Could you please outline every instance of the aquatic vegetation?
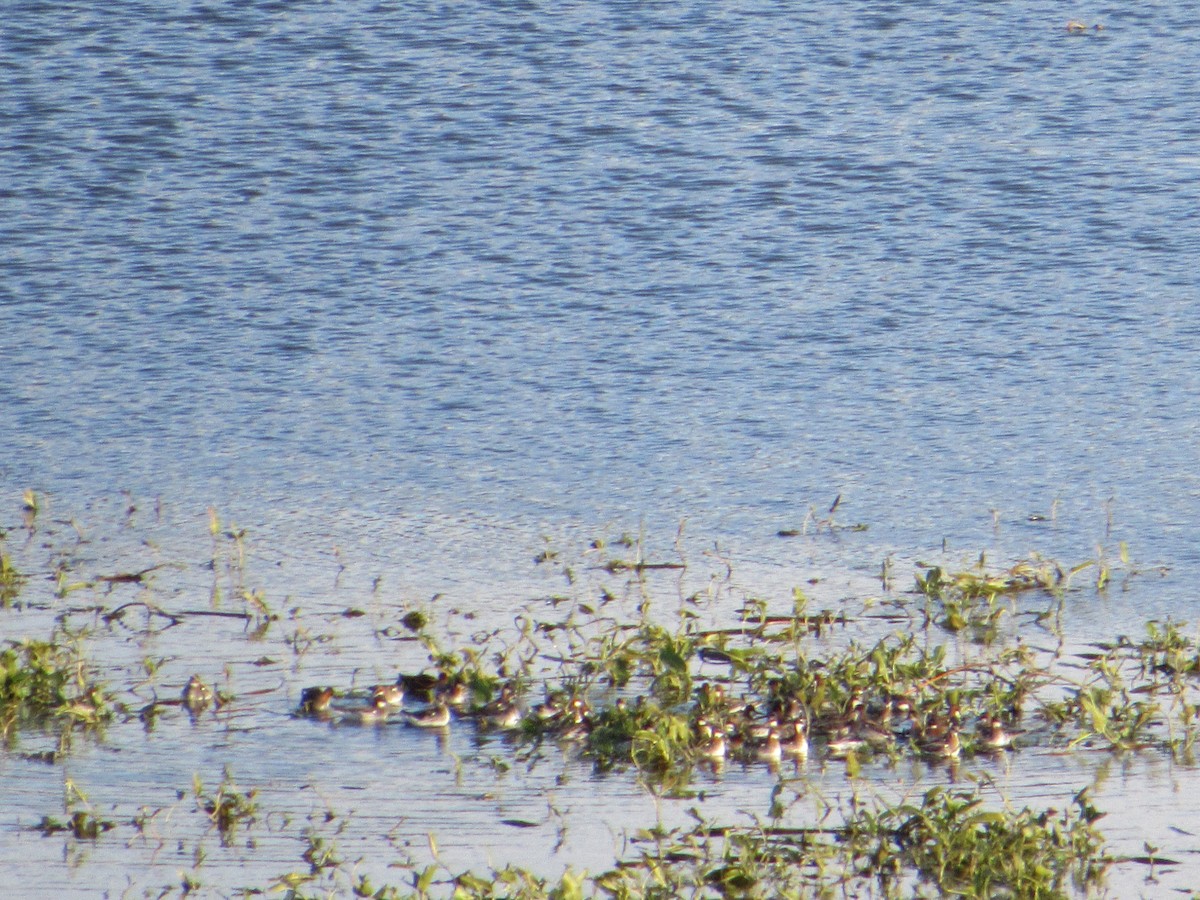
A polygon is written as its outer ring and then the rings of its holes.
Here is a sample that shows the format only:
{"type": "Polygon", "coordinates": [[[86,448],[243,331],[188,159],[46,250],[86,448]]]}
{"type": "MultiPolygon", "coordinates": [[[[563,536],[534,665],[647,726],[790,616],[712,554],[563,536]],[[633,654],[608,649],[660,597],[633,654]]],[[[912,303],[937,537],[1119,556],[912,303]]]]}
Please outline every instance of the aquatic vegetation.
{"type": "Polygon", "coordinates": [[[581,900],[584,896],[584,878],[568,870],[561,875],[556,883],[551,879],[537,876],[519,867],[508,866],[487,876],[480,877],[471,873],[463,873],[453,878],[454,898],[465,900],[482,900],[498,896],[522,900],[537,900],[542,897],[551,900],[581,900]]]}
{"type": "MultiPolygon", "coordinates": [[[[927,566],[923,574],[918,572],[915,577],[918,590],[928,596],[938,599],[955,592],[965,598],[993,597],[1003,594],[1013,594],[1031,590],[1051,590],[1065,583],[1069,577],[1056,562],[1036,558],[1018,562],[1008,569],[998,572],[989,571],[986,566],[986,556],[981,553],[977,566],[967,570],[948,572],[937,566],[927,566]]],[[[1087,562],[1070,570],[1072,574],[1094,564],[1087,562]]]]}
{"type": "Polygon", "coordinates": [[[1002,618],[1013,611],[1005,600],[1024,593],[1036,592],[1055,598],[1069,587],[1071,576],[1096,564],[1092,561],[1083,563],[1066,572],[1055,562],[1038,558],[1020,561],[1006,570],[996,571],[988,569],[985,555],[981,554],[975,567],[957,571],[946,571],[941,567],[918,563],[919,570],[915,575],[916,588],[932,605],[925,613],[928,620],[951,633],[969,631],[974,641],[980,644],[992,644],[1000,638],[1002,618]]]}
{"type": "Polygon", "coordinates": [[[78,840],[95,840],[103,833],[116,827],[116,823],[96,817],[93,813],[85,810],[77,810],[65,821],[54,817],[46,816],[34,827],[46,837],[59,832],[68,832],[78,840]]]}
{"type": "Polygon", "coordinates": [[[341,866],[343,862],[335,844],[326,840],[314,829],[310,828],[305,835],[307,846],[301,858],[311,866],[310,874],[315,875],[326,869],[335,869],[341,866]]]}
{"type": "Polygon", "coordinates": [[[33,829],[46,836],[61,832],[68,832],[77,840],[95,840],[102,834],[117,827],[117,823],[97,816],[92,805],[86,796],[72,780],[68,779],[64,785],[65,805],[69,817],[65,820],[45,815],[33,829]]]}
{"type": "Polygon", "coordinates": [[[1002,895],[1033,898],[1066,898],[1068,885],[1080,890],[1099,884],[1110,861],[1105,855],[1103,840],[1094,824],[1102,815],[1088,803],[1085,791],[1078,793],[1066,811],[992,810],[985,807],[980,793],[934,787],[925,793],[919,804],[907,803],[883,808],[879,813],[863,812],[846,824],[845,837],[855,856],[871,864],[861,871],[872,871],[885,885],[909,868],[918,875],[918,893],[926,883],[939,895],[986,898],[1002,895]]]}
{"type": "Polygon", "coordinates": [[[311,831],[302,857],[311,870],[281,875],[276,884],[302,897],[297,889],[307,884],[327,890],[339,884],[351,884],[356,895],[382,898],[423,897],[445,893],[457,898],[520,897],[528,900],[602,896],[631,900],[683,896],[937,897],[950,895],[979,900],[1002,896],[1052,900],[1101,886],[1110,860],[1095,824],[1101,815],[1080,791],[1066,811],[1034,811],[987,804],[981,792],[935,787],[914,800],[895,803],[855,800],[840,823],[830,822],[811,827],[786,827],[767,822],[752,826],[727,826],[705,820],[693,809],[693,826],[668,830],[658,827],[636,831],[631,840],[638,854],[595,876],[567,869],[556,880],[513,865],[487,871],[453,872],[435,859],[431,865],[400,864],[410,872],[410,886],[376,885],[349,871],[331,846],[311,831]]]}
{"type": "Polygon", "coordinates": [[[87,661],[82,654],[79,639],[63,639],[9,641],[6,648],[0,651],[0,737],[9,738],[15,729],[27,724],[39,724],[50,721],[71,725],[99,726],[113,716],[111,698],[99,683],[92,680],[87,661]]]}
{"type": "MultiPolygon", "coordinates": [[[[275,888],[297,897],[332,893],[369,896],[838,896],[1065,896],[1097,885],[1108,859],[1085,795],[1063,810],[1013,809],[993,794],[930,784],[987,777],[998,766],[1020,767],[1044,747],[1065,755],[1082,748],[1167,755],[1190,763],[1200,736],[1200,645],[1184,623],[1148,622],[1144,635],[1082,650],[1066,644],[1057,628],[1064,607],[1104,589],[1114,576],[1103,555],[1071,568],[1043,559],[904,567],[890,556],[877,583],[883,595],[816,602],[806,592],[830,594],[816,578],[782,592],[742,590],[718,549],[704,559],[709,581],[699,584],[684,555],[663,557],[648,550],[644,535],[592,542],[580,563],[556,547],[539,562],[568,574],[569,589],[514,602],[511,623],[471,624],[473,611],[441,600],[334,598],[287,609],[288,635],[264,627],[278,619],[263,587],[247,588],[247,534],[214,518],[212,566],[202,537],[198,563],[190,568],[158,558],[102,561],[104,576],[83,568],[95,559],[55,542],[57,520],[41,522],[51,561],[35,602],[16,611],[61,609],[62,628],[51,641],[11,641],[1,649],[0,723],[9,737],[27,726],[133,721],[139,736],[236,734],[275,714],[336,755],[339,741],[367,739],[356,752],[398,754],[438,746],[456,780],[482,776],[511,784],[538,767],[562,765],[562,785],[592,767],[598,783],[617,778],[665,804],[695,803],[696,827],[631,829],[620,863],[599,874],[526,870],[502,858],[494,869],[467,871],[405,857],[411,833],[370,857],[338,852],[334,834],[311,824],[298,838],[302,865],[278,878],[275,888]],[[700,821],[707,795],[736,790],[740,782],[774,785],[766,825],[700,821]],[[82,659],[79,620],[92,636],[125,645],[122,665],[104,671],[107,678],[128,676],[129,708],[95,685],[95,669],[82,659]],[[203,681],[223,661],[226,685],[239,673],[272,666],[279,679],[217,698],[203,681]],[[196,621],[233,626],[195,655],[183,652],[196,621]],[[368,735],[340,726],[376,699],[381,704],[368,735]],[[347,640],[365,637],[382,652],[358,652],[338,677],[347,640]],[[180,583],[201,596],[213,579],[213,607],[190,609],[180,583]],[[831,783],[854,794],[829,803],[816,792],[831,783]],[[901,793],[862,800],[877,787],[901,793]],[[427,724],[437,738],[403,724],[427,724]]],[[[194,782],[194,815],[227,845],[261,821],[271,825],[249,843],[278,838],[294,826],[295,809],[282,816],[226,773],[216,788],[194,782]]],[[[43,821],[45,833],[87,838],[129,820],[72,807],[43,821]]],[[[27,542],[8,565],[26,571],[34,544],[27,542]]],[[[69,765],[71,750],[60,744],[44,761],[69,765]]],[[[548,824],[510,815],[501,824],[531,829],[548,824]]],[[[205,857],[202,838],[192,840],[197,867],[205,857]]],[[[151,832],[168,817],[145,818],[151,832]]]]}
{"type": "Polygon", "coordinates": [[[25,580],[24,576],[17,570],[8,554],[0,550],[0,607],[8,608],[18,595],[25,580]]]}
{"type": "Polygon", "coordinates": [[[242,792],[234,781],[230,770],[226,767],[222,782],[211,792],[204,788],[199,776],[194,778],[193,791],[198,809],[207,815],[219,832],[222,845],[227,847],[235,838],[239,827],[251,825],[258,819],[257,788],[242,792]]]}
{"type": "Polygon", "coordinates": [[[639,541],[637,563],[601,570],[636,584],[638,620],[624,622],[598,613],[598,607],[580,603],[563,619],[544,621],[519,616],[520,641],[489,657],[486,644],[448,650],[422,614],[417,637],[428,650],[433,671],[399,677],[409,696],[432,705],[400,717],[411,722],[436,713],[440,722],[458,714],[488,728],[488,709],[502,698],[513,717],[518,702],[527,702],[520,732],[529,741],[577,742],[599,771],[628,765],[660,784],[682,785],[697,762],[730,757],[751,761],[780,759],[785,743],[793,754],[844,759],[848,775],[857,775],[864,757],[950,759],[1003,751],[1020,744],[1030,730],[1067,748],[1101,740],[1114,749],[1193,746],[1197,703],[1179,708],[1180,736],[1162,734],[1162,708],[1150,693],[1156,679],[1197,671],[1200,651],[1174,628],[1153,626],[1146,641],[1094,659],[1083,682],[1067,676],[1053,654],[1039,654],[994,626],[1019,594],[1059,603],[1075,575],[1096,564],[1093,560],[1068,569],[1038,556],[995,571],[981,554],[976,566],[960,571],[920,565],[914,577],[918,594],[940,611],[923,619],[953,633],[971,626],[978,651],[951,659],[949,643],[918,638],[918,630],[892,632],[865,646],[852,639],[829,644],[834,629],[847,632],[854,621],[843,612],[811,609],[803,590],[793,590],[791,614],[773,614],[766,599],[746,597],[736,628],[701,628],[685,602],[673,627],[652,616],[639,541]],[[526,698],[533,659],[554,660],[558,668],[541,704],[526,698]]]}
{"type": "Polygon", "coordinates": [[[278,614],[274,612],[266,600],[265,592],[260,589],[249,590],[243,589],[238,592],[239,597],[245,604],[245,613],[248,622],[252,622],[254,626],[249,634],[255,639],[261,639],[266,633],[271,624],[279,619],[278,614]]]}
{"type": "Polygon", "coordinates": [[[985,899],[1000,895],[1039,898],[1066,897],[1068,886],[1083,890],[1099,884],[1110,861],[1104,854],[1103,839],[1093,824],[1099,816],[1082,793],[1076,796],[1072,809],[1061,813],[987,808],[980,793],[939,788],[928,790],[919,801],[891,805],[860,803],[841,825],[794,829],[764,824],[756,828],[721,827],[701,821],[691,830],[668,833],[643,832],[643,841],[651,846],[639,858],[592,879],[593,885],[612,897],[690,896],[708,889],[735,896],[956,896],[985,899]]]}
{"type": "Polygon", "coordinates": [[[850,525],[844,525],[836,521],[836,513],[841,504],[842,495],[838,494],[824,515],[819,514],[815,506],[810,506],[801,525],[797,528],[780,529],[777,533],[778,537],[788,538],[806,535],[810,533],[820,534],[823,528],[831,535],[840,530],[846,530],[854,532],[860,532],[868,530],[869,526],[863,522],[850,525]]]}

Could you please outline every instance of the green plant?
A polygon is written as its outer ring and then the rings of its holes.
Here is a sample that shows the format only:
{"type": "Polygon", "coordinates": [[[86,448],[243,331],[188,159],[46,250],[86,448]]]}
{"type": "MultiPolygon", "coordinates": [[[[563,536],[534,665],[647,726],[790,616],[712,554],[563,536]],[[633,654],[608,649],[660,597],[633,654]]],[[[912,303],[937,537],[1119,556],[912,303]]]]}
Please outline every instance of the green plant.
{"type": "Polygon", "coordinates": [[[1110,861],[1103,851],[1103,839],[1093,824],[1102,815],[1088,802],[1085,791],[1078,792],[1067,811],[987,810],[979,793],[935,787],[925,793],[920,802],[886,807],[878,812],[862,812],[846,824],[846,836],[856,856],[877,868],[882,860],[895,859],[901,867],[910,867],[941,894],[984,899],[1000,895],[1027,898],[1066,898],[1069,885],[1082,889],[1099,883],[1110,861]]]}
{"type": "Polygon", "coordinates": [[[243,792],[239,790],[228,768],[225,768],[223,779],[214,792],[210,792],[205,789],[198,775],[194,779],[193,789],[198,808],[207,815],[220,834],[222,845],[227,847],[236,836],[238,827],[256,822],[258,814],[257,790],[253,789],[243,792]]]}
{"type": "Polygon", "coordinates": [[[0,606],[5,608],[9,607],[18,595],[25,581],[25,577],[17,570],[8,554],[0,550],[0,606]]]}
{"type": "Polygon", "coordinates": [[[98,726],[112,717],[111,699],[99,684],[91,680],[89,667],[81,652],[78,640],[44,641],[26,639],[9,643],[0,653],[0,736],[7,738],[15,728],[27,723],[38,723],[53,719],[72,724],[98,726]]]}

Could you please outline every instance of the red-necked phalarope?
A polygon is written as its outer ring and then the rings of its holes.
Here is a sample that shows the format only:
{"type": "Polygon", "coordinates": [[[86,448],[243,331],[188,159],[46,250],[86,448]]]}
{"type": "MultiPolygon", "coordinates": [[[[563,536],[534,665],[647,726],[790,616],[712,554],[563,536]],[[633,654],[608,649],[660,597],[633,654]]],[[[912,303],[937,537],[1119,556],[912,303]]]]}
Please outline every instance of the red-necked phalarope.
{"type": "Polygon", "coordinates": [[[405,714],[405,721],[409,724],[417,727],[430,728],[439,728],[447,726],[450,722],[450,711],[445,703],[439,702],[419,712],[405,714]]]}
{"type": "Polygon", "coordinates": [[[331,687],[307,687],[302,691],[299,708],[301,714],[318,716],[329,713],[335,690],[331,687]]]}
{"type": "Polygon", "coordinates": [[[387,701],[381,697],[373,697],[370,705],[361,708],[347,713],[344,719],[347,723],[364,725],[371,724],[380,724],[387,720],[390,710],[387,701]]]}
{"type": "Polygon", "coordinates": [[[192,675],[182,692],[181,696],[182,704],[189,710],[194,712],[202,710],[212,703],[214,696],[212,690],[202,681],[198,675],[192,675]]]}
{"type": "Polygon", "coordinates": [[[403,687],[398,684],[380,684],[372,686],[371,691],[372,700],[382,698],[386,705],[394,709],[402,706],[404,700],[405,694],[403,687]]]}
{"type": "Polygon", "coordinates": [[[507,683],[501,688],[500,695],[474,712],[482,723],[493,728],[506,729],[515,727],[520,722],[521,716],[520,709],[516,701],[513,689],[507,683]]]}
{"type": "Polygon", "coordinates": [[[1013,744],[1014,734],[1007,731],[1002,720],[996,717],[990,716],[980,720],[977,737],[978,745],[985,750],[996,751],[1010,748],[1013,744]]]}

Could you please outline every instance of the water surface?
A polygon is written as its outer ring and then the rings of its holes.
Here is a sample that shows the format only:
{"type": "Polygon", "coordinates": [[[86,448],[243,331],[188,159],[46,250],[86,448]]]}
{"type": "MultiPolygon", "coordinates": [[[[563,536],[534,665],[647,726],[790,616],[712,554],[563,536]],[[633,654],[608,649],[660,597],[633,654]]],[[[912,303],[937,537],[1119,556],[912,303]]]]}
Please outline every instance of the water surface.
{"type": "MultiPolygon", "coordinates": [[[[939,550],[1004,559],[1039,551],[1074,562],[1128,543],[1135,565],[1171,567],[1110,592],[1069,623],[1079,640],[1138,630],[1147,617],[1193,618],[1197,575],[1197,279],[1200,110],[1196,22],[1183,3],[1079,10],[1104,31],[1068,35],[1061,6],[1024,1],[982,11],[956,4],[687,5],[654,3],[432,4],[401,2],[92,5],[15,2],[4,17],[0,135],[0,476],[13,508],[25,487],[45,495],[48,511],[108,534],[129,490],[164,559],[200,564],[208,506],[249,532],[260,585],[273,602],[324,611],[377,603],[380,616],[440,592],[499,627],[517,601],[555,589],[530,561],[544,541],[583,546],[593,534],[641,530],[666,548],[684,519],[689,539],[732,556],[744,590],[779,597],[816,573],[853,595],[888,554],[911,560],[939,550]],[[777,539],[841,495],[838,519],[870,528],[817,544],[777,539]]],[[[177,588],[181,602],[206,603],[209,586],[194,575],[177,588]]],[[[376,648],[363,630],[345,639],[355,667],[376,648]]],[[[169,646],[184,680],[200,654],[184,643],[169,646]]],[[[239,779],[283,784],[270,770],[237,765],[239,779]]],[[[90,547],[97,570],[110,566],[103,546],[90,547]]],[[[25,634],[21,618],[9,616],[4,635],[25,634]]],[[[294,696],[303,675],[276,676],[294,696]]],[[[235,741],[232,756],[264,758],[235,741]]],[[[272,696],[263,714],[290,708],[272,696]]]]}

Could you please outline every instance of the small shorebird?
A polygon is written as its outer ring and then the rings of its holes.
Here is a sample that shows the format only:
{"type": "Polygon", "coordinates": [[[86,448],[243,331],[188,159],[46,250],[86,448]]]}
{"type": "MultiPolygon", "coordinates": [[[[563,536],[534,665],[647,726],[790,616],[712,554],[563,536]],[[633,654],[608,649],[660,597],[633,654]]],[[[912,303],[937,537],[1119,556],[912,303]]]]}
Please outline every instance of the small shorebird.
{"type": "Polygon", "coordinates": [[[516,727],[519,723],[521,718],[520,709],[516,701],[513,689],[505,683],[497,697],[474,712],[482,723],[490,727],[500,729],[508,729],[516,727]]]}
{"type": "Polygon", "coordinates": [[[557,740],[569,742],[586,739],[592,729],[592,723],[590,719],[580,714],[574,714],[556,728],[553,734],[557,740]]]}
{"type": "Polygon", "coordinates": [[[548,697],[546,701],[533,709],[532,714],[541,725],[543,729],[561,739],[573,739],[586,736],[591,729],[591,711],[586,701],[579,697],[571,697],[557,692],[548,697]]]}
{"type": "Polygon", "coordinates": [[[979,723],[977,740],[980,747],[986,750],[995,751],[1012,748],[1014,735],[1006,730],[1004,724],[999,717],[989,716],[982,719],[979,723]]]}
{"type": "Polygon", "coordinates": [[[697,751],[700,757],[711,760],[722,760],[726,757],[727,749],[727,745],[725,737],[722,733],[712,733],[697,751]]]}
{"type": "Polygon", "coordinates": [[[792,735],[780,739],[782,753],[798,758],[807,757],[810,748],[804,723],[800,720],[789,722],[785,727],[785,735],[789,729],[792,735]]]}
{"type": "Polygon", "coordinates": [[[548,695],[545,701],[535,706],[531,711],[531,715],[540,722],[550,722],[559,718],[565,714],[569,700],[566,695],[559,692],[555,692],[548,695]]]}
{"type": "Polygon", "coordinates": [[[856,751],[864,749],[868,746],[868,742],[863,738],[847,731],[837,735],[830,736],[826,744],[826,748],[831,757],[842,758],[856,751]]]}
{"type": "Polygon", "coordinates": [[[407,696],[436,703],[440,702],[452,706],[460,706],[466,703],[469,698],[469,692],[465,683],[461,681],[459,675],[451,676],[442,670],[435,675],[424,672],[413,675],[400,674],[396,683],[407,696]]]}
{"type": "Polygon", "coordinates": [[[405,720],[407,724],[418,727],[427,728],[439,728],[446,727],[450,722],[450,712],[448,706],[442,702],[438,702],[425,709],[414,713],[405,713],[405,720]]]}
{"type": "Polygon", "coordinates": [[[334,694],[334,689],[330,687],[306,687],[302,692],[298,710],[300,714],[316,716],[327,715],[330,711],[330,707],[334,694]]]}
{"type": "Polygon", "coordinates": [[[759,742],[765,741],[771,733],[777,732],[779,723],[773,717],[765,721],[760,721],[748,720],[744,721],[741,727],[741,731],[746,738],[752,741],[759,742]]]}
{"type": "Polygon", "coordinates": [[[506,704],[499,708],[485,712],[481,717],[482,722],[489,727],[502,730],[515,729],[520,723],[522,718],[520,707],[514,702],[506,704]]]}
{"type": "Polygon", "coordinates": [[[590,734],[593,724],[590,707],[582,698],[576,697],[571,699],[561,716],[553,721],[552,732],[556,739],[562,741],[571,741],[584,739],[590,734]]]}
{"type": "Polygon", "coordinates": [[[728,722],[725,726],[724,736],[727,748],[730,752],[736,753],[740,753],[746,745],[746,739],[744,734],[735,722],[728,722]]]}
{"type": "Polygon", "coordinates": [[[713,683],[705,681],[697,690],[697,705],[701,711],[721,711],[725,708],[726,700],[724,687],[718,683],[713,683]]]}
{"type": "Polygon", "coordinates": [[[458,681],[447,681],[436,688],[433,693],[435,701],[449,706],[461,707],[469,700],[469,692],[465,683],[458,681]]]}
{"type": "Polygon", "coordinates": [[[384,684],[374,685],[371,689],[371,696],[373,701],[378,698],[382,698],[386,705],[392,708],[399,708],[403,703],[405,695],[404,689],[399,683],[394,684],[384,684]]]}
{"type": "Polygon", "coordinates": [[[757,744],[754,749],[754,755],[758,759],[777,764],[782,758],[782,747],[778,733],[773,727],[762,742],[757,744]]]}
{"type": "Polygon", "coordinates": [[[861,690],[854,690],[842,711],[830,711],[820,716],[812,723],[815,733],[828,736],[831,740],[836,737],[843,736],[856,729],[865,721],[865,706],[861,690]]]}
{"type": "Polygon", "coordinates": [[[956,759],[960,756],[961,744],[957,728],[952,727],[943,734],[918,738],[916,742],[917,749],[924,755],[949,759],[956,759]]]}
{"type": "Polygon", "coordinates": [[[387,719],[390,711],[387,700],[380,696],[375,696],[369,705],[347,713],[343,720],[347,723],[363,725],[384,723],[387,719]]]}
{"type": "Polygon", "coordinates": [[[845,757],[854,752],[871,747],[880,746],[887,740],[891,740],[891,733],[874,725],[867,721],[864,707],[860,704],[855,704],[849,712],[836,719],[824,719],[823,730],[826,736],[826,748],[830,755],[837,758],[845,757]]]}
{"type": "Polygon", "coordinates": [[[421,699],[427,699],[431,697],[434,690],[445,680],[446,676],[442,673],[435,675],[424,672],[411,675],[399,674],[396,683],[409,695],[415,696],[421,699]]]}
{"type": "Polygon", "coordinates": [[[182,705],[192,712],[198,712],[211,704],[214,698],[212,691],[198,676],[193,674],[181,694],[182,705]]]}
{"type": "Polygon", "coordinates": [[[957,705],[951,704],[948,709],[943,712],[934,710],[915,718],[913,732],[922,738],[931,739],[941,737],[961,727],[962,721],[961,711],[957,705]]]}

